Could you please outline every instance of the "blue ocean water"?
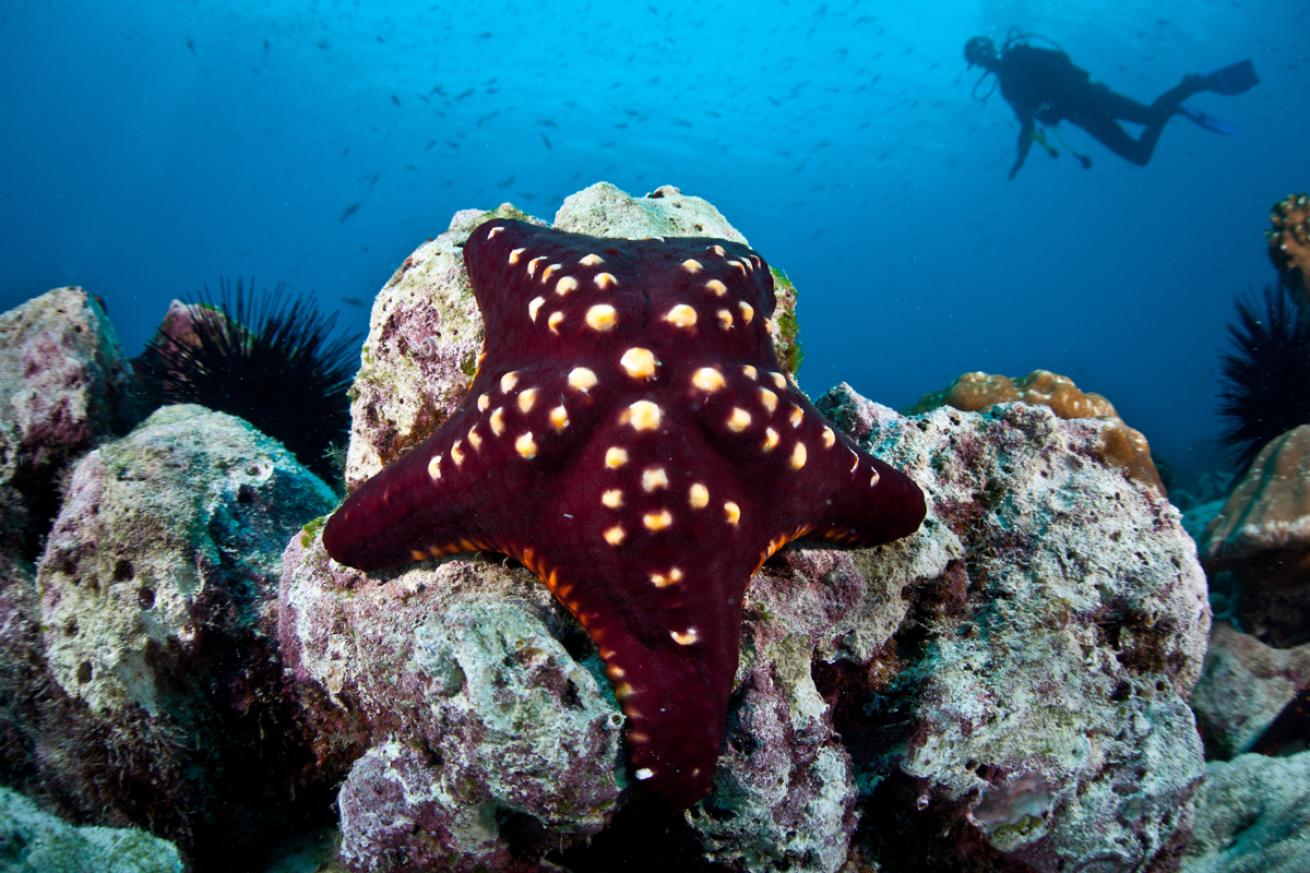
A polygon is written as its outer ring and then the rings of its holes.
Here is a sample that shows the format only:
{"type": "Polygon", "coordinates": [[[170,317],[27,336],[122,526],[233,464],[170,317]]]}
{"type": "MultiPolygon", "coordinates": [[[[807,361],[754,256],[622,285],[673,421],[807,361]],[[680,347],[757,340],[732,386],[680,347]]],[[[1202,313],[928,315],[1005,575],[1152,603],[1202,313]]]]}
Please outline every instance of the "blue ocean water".
{"type": "Polygon", "coordinates": [[[311,293],[350,328],[364,329],[371,298],[410,251],[445,228],[453,210],[510,202],[548,220],[566,194],[603,179],[637,195],[668,183],[715,203],[766,259],[788,272],[801,291],[802,385],[813,395],[842,379],[879,401],[903,407],[969,369],[1020,375],[1038,367],[1055,370],[1108,397],[1166,460],[1206,454],[1215,445],[1218,362],[1235,300],[1273,281],[1262,234],[1273,201],[1310,185],[1309,59],[1310,7],[1297,2],[943,0],[937,3],[783,2],[656,3],[208,2],[9,0],[0,14],[0,310],[62,284],[80,284],[103,298],[130,355],[142,349],[170,302],[224,276],[249,275],[311,293]],[[1002,40],[1012,26],[1053,39],[1097,79],[1148,103],[1183,76],[1251,57],[1263,82],[1242,97],[1198,96],[1191,104],[1237,124],[1241,134],[1225,138],[1175,119],[1148,168],[1130,166],[1066,123],[1056,160],[1036,149],[1015,181],[1007,180],[1018,125],[999,94],[982,103],[972,96],[978,72],[965,69],[961,46],[974,33],[1002,40]],[[1070,152],[1093,158],[1085,171],[1070,152]]]}

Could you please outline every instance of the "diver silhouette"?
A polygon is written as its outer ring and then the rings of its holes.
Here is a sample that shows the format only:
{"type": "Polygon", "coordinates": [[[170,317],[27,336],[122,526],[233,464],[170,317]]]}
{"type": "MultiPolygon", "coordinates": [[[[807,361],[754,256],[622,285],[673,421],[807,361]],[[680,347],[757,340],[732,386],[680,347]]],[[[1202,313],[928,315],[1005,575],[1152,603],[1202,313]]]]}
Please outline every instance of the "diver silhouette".
{"type": "MultiPolygon", "coordinates": [[[[1235,127],[1203,112],[1182,105],[1185,100],[1203,91],[1230,96],[1243,93],[1259,82],[1251,61],[1245,60],[1205,75],[1190,74],[1148,105],[1118,93],[1103,84],[1092,81],[1089,73],[1073,64],[1067,54],[1057,46],[1043,49],[1029,44],[1030,36],[1012,30],[1000,52],[989,37],[976,36],[966,41],[964,55],[970,66],[981,66],[985,72],[974,87],[974,93],[988,74],[995,74],[1002,95],[1020,120],[1016,159],[1008,175],[1012,180],[1024,163],[1034,141],[1055,158],[1059,153],[1038,126],[1053,128],[1064,119],[1082,128],[1115,154],[1136,165],[1147,166],[1168,120],[1178,114],[1215,133],[1234,134],[1235,127]],[[1145,126],[1135,140],[1118,122],[1124,121],[1145,126]]],[[[1085,169],[1091,166],[1091,158],[1069,149],[1085,169]]]]}

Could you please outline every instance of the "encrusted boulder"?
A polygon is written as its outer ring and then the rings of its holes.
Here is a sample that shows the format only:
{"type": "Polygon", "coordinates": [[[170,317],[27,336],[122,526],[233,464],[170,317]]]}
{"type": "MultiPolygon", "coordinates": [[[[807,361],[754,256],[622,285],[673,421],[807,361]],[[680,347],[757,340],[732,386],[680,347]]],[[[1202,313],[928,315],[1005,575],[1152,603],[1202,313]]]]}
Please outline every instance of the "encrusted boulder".
{"type": "Polygon", "coordinates": [[[1210,619],[1203,573],[1176,509],[1156,491],[1106,463],[1100,450],[1108,421],[1058,418],[1049,408],[1002,402],[981,415],[942,407],[910,421],[839,386],[819,402],[839,425],[917,481],[927,493],[947,563],[914,592],[914,611],[891,641],[902,668],[838,728],[874,737],[863,770],[869,787],[860,849],[892,869],[1074,869],[1133,870],[1166,864],[1188,835],[1190,799],[1203,775],[1201,747],[1186,700],[1201,670],[1210,619]]]}
{"type": "Polygon", "coordinates": [[[363,715],[356,737],[339,737],[372,748],[352,769],[341,792],[343,854],[357,870],[375,870],[376,857],[402,851],[442,869],[495,869],[511,855],[508,843],[497,838],[497,822],[514,815],[532,818],[564,843],[592,835],[602,828],[624,784],[619,747],[621,720],[595,657],[576,659],[587,639],[524,570],[507,568],[502,562],[451,560],[375,581],[330,561],[314,529],[292,539],[286,553],[280,605],[282,646],[288,665],[302,685],[325,690],[333,707],[363,715]],[[424,823],[421,833],[396,825],[397,817],[424,823]],[[367,808],[375,798],[386,806],[387,814],[367,808]]]}
{"type": "Polygon", "coordinates": [[[58,505],[58,479],[72,461],[128,423],[130,411],[127,388],[129,371],[113,328],[99,302],[80,287],[56,288],[0,315],[0,548],[18,548],[29,553],[58,505]]]}
{"type": "Polygon", "coordinates": [[[1219,587],[1231,587],[1237,594],[1235,613],[1242,627],[1269,643],[1283,648],[1310,642],[1310,424],[1295,428],[1274,439],[1261,450],[1205,532],[1199,544],[1202,559],[1210,573],[1232,576],[1231,580],[1216,578],[1219,587]]]}
{"type": "MultiPolygon", "coordinates": [[[[1191,799],[1205,771],[1188,697],[1200,671],[1211,617],[1194,545],[1161,491],[1106,458],[1118,422],[1095,417],[1062,418],[1047,407],[999,401],[980,414],[945,407],[908,419],[840,387],[820,403],[836,424],[923,487],[930,514],[917,534],[875,550],[837,551],[798,544],[768,560],[747,589],[737,684],[712,795],[682,814],[656,813],[626,772],[620,733],[623,717],[587,636],[523,567],[488,555],[425,562],[366,576],[328,560],[315,523],[294,537],[284,556],[279,633],[284,657],[327,721],[332,710],[362,716],[335,736],[346,745],[369,748],[351,770],[341,793],[344,856],[353,870],[376,870],[398,857],[450,869],[551,865],[562,870],[643,864],[725,870],[1167,870],[1190,833],[1191,799]]],[[[493,213],[460,213],[448,232],[415,253],[379,297],[356,396],[349,479],[356,484],[433,429],[458,402],[472,375],[482,336],[460,260],[459,242],[484,217],[518,214],[506,206],[493,213]],[[429,347],[424,371],[411,359],[420,340],[429,347]]],[[[673,188],[635,199],[602,184],[568,199],[556,226],[604,235],[733,234],[673,188]]],[[[774,324],[781,355],[795,340],[774,324]]],[[[780,300],[789,314],[794,290],[780,282],[780,300]]]]}
{"type": "Polygon", "coordinates": [[[1226,762],[1211,762],[1207,767],[1207,778],[1198,795],[1194,839],[1183,856],[1182,873],[1304,873],[1310,854],[1310,751],[1290,757],[1270,757],[1250,753],[1226,762]]]}
{"type": "Polygon", "coordinates": [[[72,711],[43,725],[58,738],[58,757],[46,765],[77,813],[102,823],[146,825],[200,859],[225,857],[234,844],[250,849],[297,813],[291,799],[314,791],[313,761],[293,702],[283,691],[284,680],[275,644],[275,605],[281,553],[289,534],[333,504],[334,494],[278,444],[239,419],[195,406],[169,406],[156,412],[129,435],[90,452],[76,466],[38,568],[37,591],[43,651],[54,686],[71,700],[72,711]]]}
{"type": "Polygon", "coordinates": [[[11,873],[101,873],[108,870],[117,873],[182,873],[183,864],[175,846],[140,830],[90,826],[76,827],[41,810],[28,799],[5,787],[0,787],[0,868],[11,873]]]}
{"type": "Polygon", "coordinates": [[[1284,649],[1272,648],[1252,635],[1241,633],[1229,625],[1217,622],[1214,627],[1202,675],[1192,698],[1192,704],[1209,757],[1228,759],[1247,751],[1301,689],[1310,687],[1310,644],[1284,649]]]}

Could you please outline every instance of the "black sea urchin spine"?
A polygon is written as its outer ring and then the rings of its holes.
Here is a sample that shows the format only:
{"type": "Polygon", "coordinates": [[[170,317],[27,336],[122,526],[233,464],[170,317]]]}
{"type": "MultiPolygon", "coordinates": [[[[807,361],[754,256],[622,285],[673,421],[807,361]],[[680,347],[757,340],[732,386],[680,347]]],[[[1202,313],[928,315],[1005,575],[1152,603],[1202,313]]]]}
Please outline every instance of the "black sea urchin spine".
{"type": "Polygon", "coordinates": [[[194,403],[241,417],[265,433],[278,439],[306,465],[330,483],[340,477],[328,453],[344,440],[349,426],[348,386],[354,371],[359,336],[336,335],[336,315],[323,316],[309,297],[287,294],[284,283],[258,293],[239,279],[234,282],[220,280],[220,296],[217,303],[206,285],[193,309],[190,331],[179,336],[159,334],[141,359],[148,376],[156,380],[164,403],[194,403]]]}
{"type": "Polygon", "coordinates": [[[1264,313],[1257,312],[1255,301],[1238,300],[1238,319],[1227,328],[1233,348],[1221,358],[1220,414],[1229,422],[1222,439],[1235,450],[1239,462],[1244,470],[1264,445],[1277,436],[1301,424],[1310,423],[1310,319],[1301,312],[1289,287],[1282,285],[1264,289],[1264,313]]]}

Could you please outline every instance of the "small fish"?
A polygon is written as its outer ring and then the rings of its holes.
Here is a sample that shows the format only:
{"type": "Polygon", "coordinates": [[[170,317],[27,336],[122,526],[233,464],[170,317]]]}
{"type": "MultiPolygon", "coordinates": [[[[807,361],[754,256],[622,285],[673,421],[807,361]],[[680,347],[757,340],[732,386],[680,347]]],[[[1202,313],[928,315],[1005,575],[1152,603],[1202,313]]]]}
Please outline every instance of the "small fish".
{"type": "Polygon", "coordinates": [[[545,147],[548,151],[553,150],[551,142],[544,132],[540,133],[542,141],[545,147]]]}
{"type": "Polygon", "coordinates": [[[475,93],[476,88],[469,88],[454,97],[455,101],[461,101],[471,96],[475,93]]]}
{"type": "Polygon", "coordinates": [[[505,188],[510,186],[515,180],[515,176],[512,175],[496,184],[498,188],[505,188]]]}
{"type": "Polygon", "coordinates": [[[343,304],[356,307],[362,308],[366,306],[365,301],[359,298],[350,296],[343,296],[341,299],[343,304]]]}
{"type": "Polygon", "coordinates": [[[339,223],[344,223],[345,220],[357,212],[361,208],[361,203],[355,202],[347,206],[342,213],[339,219],[339,223]]]}
{"type": "Polygon", "coordinates": [[[196,47],[194,41],[189,36],[186,40],[186,46],[189,51],[194,55],[196,55],[196,47]]]}
{"type": "Polygon", "coordinates": [[[271,42],[267,39],[263,39],[263,50],[265,55],[267,55],[271,48],[271,42]]]}
{"type": "Polygon", "coordinates": [[[401,102],[396,94],[391,94],[390,97],[391,102],[397,107],[401,106],[401,102]]]}

